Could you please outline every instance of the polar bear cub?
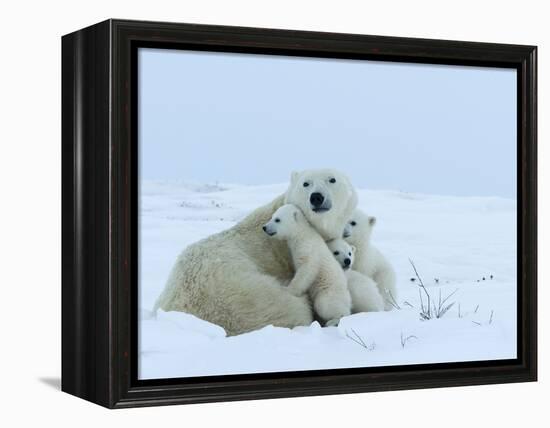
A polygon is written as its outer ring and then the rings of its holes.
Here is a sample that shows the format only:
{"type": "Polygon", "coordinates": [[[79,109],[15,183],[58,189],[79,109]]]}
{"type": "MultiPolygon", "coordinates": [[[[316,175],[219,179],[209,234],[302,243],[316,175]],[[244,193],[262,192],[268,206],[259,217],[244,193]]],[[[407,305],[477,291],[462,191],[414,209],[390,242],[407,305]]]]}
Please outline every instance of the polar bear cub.
{"type": "Polygon", "coordinates": [[[312,302],[314,310],[327,326],[337,325],[341,317],[349,315],[351,311],[351,298],[346,284],[347,280],[345,275],[321,236],[308,222],[300,209],[291,204],[285,204],[275,211],[271,218],[263,227],[264,232],[275,239],[283,240],[287,243],[295,269],[295,274],[287,287],[288,292],[298,296],[308,292],[312,302]]]}
{"type": "Polygon", "coordinates": [[[380,293],[384,300],[384,310],[392,310],[392,302],[397,299],[395,271],[392,266],[383,254],[375,247],[370,242],[373,227],[376,223],[376,218],[368,215],[357,208],[345,227],[344,234],[345,241],[356,248],[355,254],[354,269],[366,276],[373,279],[377,286],[380,293]]]}
{"type": "Polygon", "coordinates": [[[378,289],[377,284],[370,278],[352,269],[354,266],[356,248],[348,243],[343,239],[335,239],[328,242],[327,245],[334,257],[341,266],[345,273],[347,278],[348,289],[352,300],[351,313],[384,311],[384,300],[378,289]]]}

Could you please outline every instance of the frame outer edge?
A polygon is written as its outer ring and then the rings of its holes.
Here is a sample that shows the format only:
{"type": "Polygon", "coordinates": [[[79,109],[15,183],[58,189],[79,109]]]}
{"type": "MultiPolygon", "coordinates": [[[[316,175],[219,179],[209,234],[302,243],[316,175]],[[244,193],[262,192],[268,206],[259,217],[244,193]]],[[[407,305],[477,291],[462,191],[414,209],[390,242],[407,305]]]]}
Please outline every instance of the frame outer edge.
{"type": "Polygon", "coordinates": [[[109,22],[103,22],[62,37],[62,288],[62,391],[107,407],[112,406],[110,391],[112,380],[110,373],[110,326],[109,289],[109,195],[110,183],[109,176],[110,108],[109,99],[110,75],[109,22]]]}
{"type": "Polygon", "coordinates": [[[76,79],[76,36],[73,34],[62,37],[62,140],[61,144],[62,170],[62,328],[62,375],[61,390],[80,397],[82,389],[79,362],[80,348],[78,338],[78,289],[80,284],[76,280],[76,259],[74,255],[75,233],[75,204],[76,200],[75,183],[75,146],[76,142],[75,131],[75,101],[76,91],[75,87],[76,79]]]}
{"type": "Polygon", "coordinates": [[[528,71],[529,84],[525,91],[530,103],[525,107],[529,115],[529,121],[524,125],[529,135],[526,145],[528,152],[524,168],[528,176],[526,180],[527,193],[526,204],[530,204],[527,208],[525,221],[529,228],[526,238],[529,256],[525,262],[531,277],[526,280],[530,296],[526,299],[530,312],[527,318],[529,322],[528,330],[530,355],[529,364],[529,372],[530,380],[538,381],[538,305],[537,301],[538,295],[538,267],[537,263],[538,251],[538,226],[537,222],[538,198],[537,174],[538,170],[537,160],[538,134],[538,100],[537,96],[538,84],[538,47],[532,46],[528,58],[529,73],[528,71]]]}

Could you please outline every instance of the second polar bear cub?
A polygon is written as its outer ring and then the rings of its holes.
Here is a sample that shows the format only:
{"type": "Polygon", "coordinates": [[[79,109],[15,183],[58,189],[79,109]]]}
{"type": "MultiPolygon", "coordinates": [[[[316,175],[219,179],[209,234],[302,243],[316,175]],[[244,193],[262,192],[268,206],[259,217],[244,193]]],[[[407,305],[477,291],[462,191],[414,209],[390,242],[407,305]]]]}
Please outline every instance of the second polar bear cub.
{"type": "Polygon", "coordinates": [[[396,279],[393,267],[383,254],[375,247],[370,243],[372,230],[376,222],[376,218],[368,215],[357,208],[345,228],[344,233],[344,240],[356,248],[355,256],[354,269],[359,272],[374,280],[384,300],[384,310],[391,310],[397,297],[396,288],[396,279]]]}
{"type": "Polygon", "coordinates": [[[312,302],[314,310],[327,326],[336,326],[341,318],[351,313],[351,299],[345,275],[321,236],[309,223],[300,209],[291,204],[285,204],[275,211],[270,220],[263,227],[264,232],[275,239],[286,240],[295,269],[295,274],[286,289],[291,293],[298,296],[308,292],[312,302]]]}
{"type": "Polygon", "coordinates": [[[348,243],[343,239],[335,239],[328,242],[327,245],[346,274],[348,282],[348,287],[352,301],[352,305],[351,309],[352,313],[367,312],[374,312],[384,310],[384,301],[377,287],[377,284],[370,278],[352,269],[354,266],[356,248],[348,243]]]}

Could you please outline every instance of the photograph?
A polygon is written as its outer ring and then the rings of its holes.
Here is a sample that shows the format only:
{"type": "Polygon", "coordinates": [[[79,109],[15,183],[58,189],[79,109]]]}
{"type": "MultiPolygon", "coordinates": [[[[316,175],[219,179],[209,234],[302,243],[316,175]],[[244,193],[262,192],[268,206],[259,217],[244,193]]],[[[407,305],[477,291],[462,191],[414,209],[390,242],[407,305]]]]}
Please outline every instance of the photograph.
{"type": "Polygon", "coordinates": [[[512,67],[436,64],[392,61],[148,47],[137,48],[137,380],[172,379],[235,375],[513,360],[518,358],[518,70],[512,67]]]}

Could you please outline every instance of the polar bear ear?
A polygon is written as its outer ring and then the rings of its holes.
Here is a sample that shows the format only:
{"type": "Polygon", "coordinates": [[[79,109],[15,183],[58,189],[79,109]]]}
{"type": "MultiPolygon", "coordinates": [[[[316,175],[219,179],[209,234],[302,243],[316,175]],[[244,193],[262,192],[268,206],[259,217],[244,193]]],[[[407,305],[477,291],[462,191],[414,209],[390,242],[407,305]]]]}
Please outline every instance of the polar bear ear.
{"type": "Polygon", "coordinates": [[[294,183],[297,179],[299,175],[299,172],[297,171],[292,171],[291,174],[291,183],[294,183]]]}
{"type": "Polygon", "coordinates": [[[374,226],[375,225],[377,220],[376,217],[372,216],[370,216],[369,215],[368,220],[370,226],[374,226]]]}
{"type": "Polygon", "coordinates": [[[355,253],[356,251],[356,247],[353,245],[351,245],[351,249],[352,253],[355,253]]]}

